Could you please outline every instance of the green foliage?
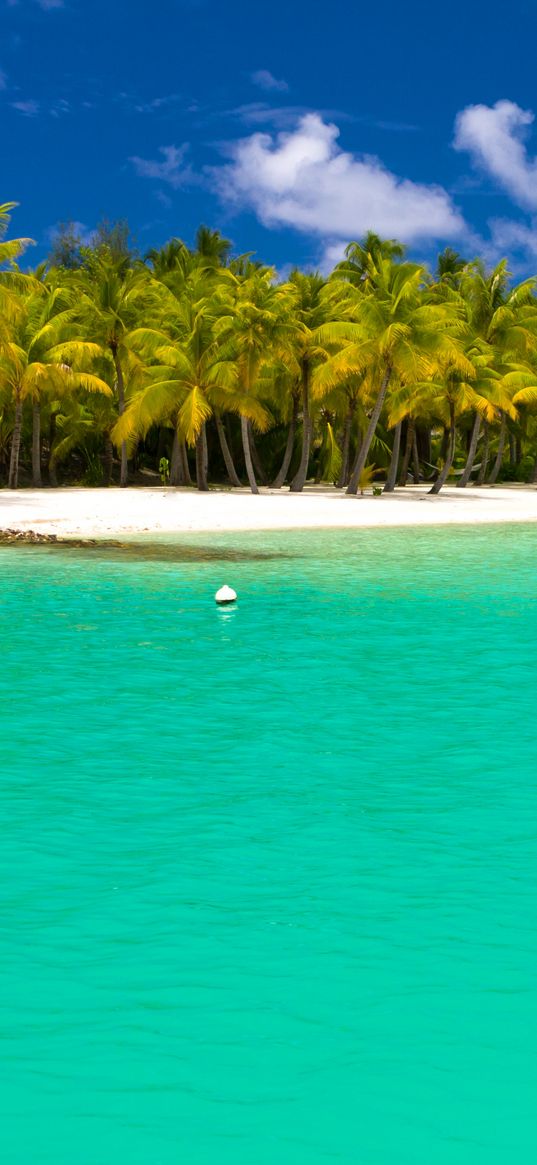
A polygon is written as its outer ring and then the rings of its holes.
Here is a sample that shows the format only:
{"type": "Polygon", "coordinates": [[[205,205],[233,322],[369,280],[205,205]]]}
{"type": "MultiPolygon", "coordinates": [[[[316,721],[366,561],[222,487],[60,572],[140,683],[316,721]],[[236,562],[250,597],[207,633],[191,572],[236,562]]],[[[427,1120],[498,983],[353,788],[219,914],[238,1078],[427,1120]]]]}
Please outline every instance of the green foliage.
{"type": "Polygon", "coordinates": [[[82,252],[82,238],[79,226],[72,222],[63,222],[58,225],[54,233],[52,245],[48,258],[49,267],[66,270],[76,270],[82,266],[83,259],[82,252]]]}
{"type": "Polygon", "coordinates": [[[319,458],[317,476],[318,480],[331,482],[335,483],[338,479],[342,463],[342,457],[341,450],[338,444],[333,422],[327,416],[325,420],[321,445],[319,452],[319,458]]]}
{"type": "MultiPolygon", "coordinates": [[[[113,441],[121,461],[121,484],[126,482],[127,462],[154,464],[162,425],[176,434],[181,456],[173,465],[181,478],[189,479],[188,449],[195,450],[199,486],[203,488],[206,458],[211,472],[256,486],[255,476],[300,490],[309,475],[326,482],[351,477],[351,490],[373,488],[373,478],[386,472],[392,458],[393,432],[400,423],[428,436],[422,466],[446,479],[454,464],[460,481],[476,416],[482,425],[474,460],[479,463],[486,429],[491,470],[507,429],[516,440],[519,466],[507,465],[507,443],[498,480],[532,479],[537,450],[537,302],[534,279],[513,283],[505,260],[489,271],[478,259],[469,264],[449,247],[439,257],[434,277],[423,265],[410,262],[401,243],[370,233],[350,245],[330,276],[294,270],[283,282],[250,253],[236,256],[220,232],[201,225],[191,246],[177,237],[139,259],[126,222],[103,220],[87,240],[74,222],[60,225],[47,263],[30,273],[21,271],[15,262],[31,240],[6,238],[13,202],[0,208],[0,482],[16,483],[20,461],[25,474],[32,463],[32,426],[40,422],[43,460],[73,477],[85,466],[83,482],[97,484],[113,473],[113,441]],[[370,457],[383,469],[366,465],[370,457]]],[[[170,468],[163,457],[158,472],[167,484],[170,468]]]]}
{"type": "Polygon", "coordinates": [[[165,486],[169,484],[170,473],[170,469],[169,460],[165,457],[161,457],[159,463],[159,472],[161,480],[162,485],[165,486]]]}
{"type": "Polygon", "coordinates": [[[366,465],[359,475],[359,485],[360,493],[363,497],[366,489],[372,488],[373,484],[373,480],[381,471],[373,465],[366,465]]]}
{"type": "Polygon", "coordinates": [[[15,202],[8,202],[0,205],[0,268],[6,264],[12,264],[34,241],[28,238],[20,239],[5,240],[5,236],[9,227],[11,216],[11,212],[18,204],[15,202]]]}
{"type": "Polygon", "coordinates": [[[95,454],[89,454],[86,467],[82,481],[82,484],[87,487],[100,487],[103,483],[103,469],[101,459],[95,454]]]}

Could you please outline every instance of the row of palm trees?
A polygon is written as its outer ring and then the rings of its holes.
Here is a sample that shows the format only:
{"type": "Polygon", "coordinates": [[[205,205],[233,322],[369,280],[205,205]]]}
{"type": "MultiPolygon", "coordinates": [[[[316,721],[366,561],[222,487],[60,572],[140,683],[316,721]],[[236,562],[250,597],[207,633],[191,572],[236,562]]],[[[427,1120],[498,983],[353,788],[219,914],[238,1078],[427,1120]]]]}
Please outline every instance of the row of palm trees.
{"type": "Polygon", "coordinates": [[[431,492],[438,493],[453,470],[461,487],[474,475],[479,483],[522,472],[533,480],[537,449],[537,302],[534,278],[512,285],[505,260],[490,272],[478,261],[466,263],[450,249],[442,253],[434,276],[422,265],[408,261],[400,244],[370,234],[349,246],[330,276],[296,271],[283,281],[248,255],[231,258],[229,243],[216,232],[201,227],[193,249],[176,239],[140,260],[108,238],[78,249],[75,261],[49,262],[26,272],[17,264],[30,240],[5,240],[13,204],[5,204],[0,212],[0,474],[11,489],[30,476],[33,486],[56,485],[60,471],[91,484],[138,481],[144,468],[169,467],[170,483],[207,489],[210,479],[259,491],[259,483],[301,491],[308,480],[331,482],[355,495],[382,472],[388,492],[410,480],[431,480],[431,492]]]}

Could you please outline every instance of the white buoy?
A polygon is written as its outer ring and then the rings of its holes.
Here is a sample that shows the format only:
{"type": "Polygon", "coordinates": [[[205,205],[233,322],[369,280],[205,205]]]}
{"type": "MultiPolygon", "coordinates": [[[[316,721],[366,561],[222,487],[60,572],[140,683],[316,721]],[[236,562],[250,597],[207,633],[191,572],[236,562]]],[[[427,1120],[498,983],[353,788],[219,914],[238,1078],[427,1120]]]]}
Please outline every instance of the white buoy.
{"type": "Polygon", "coordinates": [[[223,605],[232,603],[237,600],[237,594],[233,589],[226,585],[225,585],[216,592],[215,599],[218,604],[223,605]]]}

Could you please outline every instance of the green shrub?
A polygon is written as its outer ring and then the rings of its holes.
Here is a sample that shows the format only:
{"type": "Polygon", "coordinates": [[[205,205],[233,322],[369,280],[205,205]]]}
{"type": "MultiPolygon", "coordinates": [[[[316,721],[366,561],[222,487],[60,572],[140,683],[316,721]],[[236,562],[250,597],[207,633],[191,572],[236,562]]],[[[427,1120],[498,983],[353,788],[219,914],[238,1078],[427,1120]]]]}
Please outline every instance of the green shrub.
{"type": "Polygon", "coordinates": [[[166,457],[162,457],[159,462],[159,473],[161,478],[161,482],[164,486],[168,484],[170,475],[169,470],[169,461],[166,457]]]}

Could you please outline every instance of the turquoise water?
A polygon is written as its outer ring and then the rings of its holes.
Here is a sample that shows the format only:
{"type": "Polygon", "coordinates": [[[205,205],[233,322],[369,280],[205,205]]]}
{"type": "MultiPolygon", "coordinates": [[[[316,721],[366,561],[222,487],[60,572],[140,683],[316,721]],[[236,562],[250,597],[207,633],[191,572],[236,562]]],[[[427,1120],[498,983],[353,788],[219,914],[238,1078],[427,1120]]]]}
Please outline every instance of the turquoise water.
{"type": "Polygon", "coordinates": [[[537,1151],[535,1114],[537,1015],[536,861],[537,739],[535,682],[537,633],[537,527],[327,533],[187,539],[183,550],[166,546],[85,552],[19,547],[0,551],[1,733],[0,961],[2,1158],[9,1165],[325,1165],[463,1165],[534,1162],[537,1151]],[[212,594],[223,581],[235,585],[241,600],[233,610],[217,610],[212,594]]]}

